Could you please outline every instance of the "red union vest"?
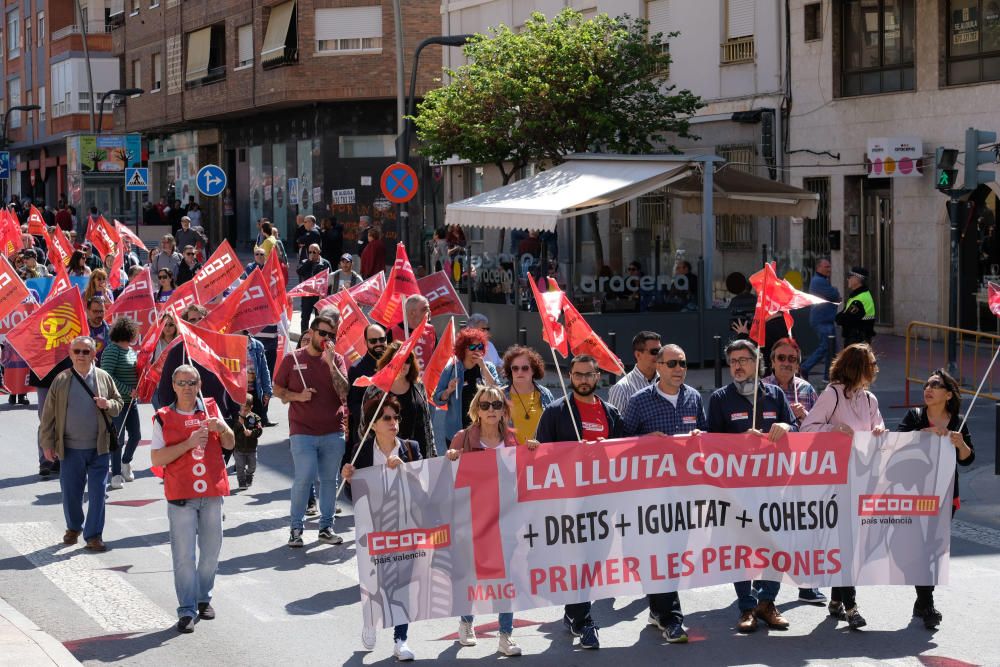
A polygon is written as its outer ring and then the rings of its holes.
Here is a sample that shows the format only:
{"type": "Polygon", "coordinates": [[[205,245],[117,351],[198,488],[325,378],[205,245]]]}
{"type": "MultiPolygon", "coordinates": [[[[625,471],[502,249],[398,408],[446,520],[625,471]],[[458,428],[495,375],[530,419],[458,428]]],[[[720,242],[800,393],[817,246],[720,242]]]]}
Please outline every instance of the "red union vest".
{"type": "MultiPolygon", "coordinates": [[[[221,440],[218,433],[209,432],[204,458],[198,461],[193,458],[192,451],[188,451],[165,467],[164,476],[165,493],[167,500],[178,500],[229,495],[228,477],[222,453],[221,440]]],[[[174,446],[186,440],[201,424],[208,417],[221,417],[214,399],[206,398],[203,410],[198,408],[193,415],[182,415],[171,406],[164,407],[157,411],[156,418],[161,425],[166,447],[174,446]]]]}

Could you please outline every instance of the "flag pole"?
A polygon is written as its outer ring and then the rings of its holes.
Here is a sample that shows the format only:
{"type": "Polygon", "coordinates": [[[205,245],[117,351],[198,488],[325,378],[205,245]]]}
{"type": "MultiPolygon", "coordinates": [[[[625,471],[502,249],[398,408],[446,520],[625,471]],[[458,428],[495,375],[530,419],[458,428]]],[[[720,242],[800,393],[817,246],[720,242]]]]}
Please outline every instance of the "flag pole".
{"type": "Polygon", "coordinates": [[[404,338],[409,338],[409,333],[408,320],[406,310],[406,305],[410,295],[404,295],[401,301],[401,307],[403,311],[403,319],[402,321],[404,334],[404,338]]]}
{"type": "Polygon", "coordinates": [[[134,405],[138,402],[138,398],[132,398],[129,406],[124,415],[121,428],[118,432],[116,438],[116,442],[121,439],[126,427],[127,416],[132,409],[134,405]]]}
{"type": "Polygon", "coordinates": [[[754,379],[753,407],[752,426],[752,430],[756,430],[757,406],[760,373],[760,368],[759,370],[761,355],[759,345],[755,356],[754,379]]]}
{"type": "Polygon", "coordinates": [[[959,433],[965,425],[971,413],[972,408],[982,389],[997,359],[1000,354],[1000,347],[999,345],[973,397],[958,429],[959,433]]]}
{"type": "MultiPolygon", "coordinates": [[[[365,431],[364,435],[361,439],[357,448],[352,457],[350,464],[353,466],[366,440],[372,429],[382,407],[388,396],[388,392],[383,392],[383,395],[365,431]]],[[[335,503],[341,493],[346,483],[346,479],[342,479],[337,491],[335,498],[335,503]]]]}
{"type": "Polygon", "coordinates": [[[556,355],[555,349],[550,346],[550,349],[560,382],[567,406],[570,410],[571,419],[578,442],[582,440],[579,430],[576,424],[575,418],[572,418],[572,408],[562,373],[556,355]]]}

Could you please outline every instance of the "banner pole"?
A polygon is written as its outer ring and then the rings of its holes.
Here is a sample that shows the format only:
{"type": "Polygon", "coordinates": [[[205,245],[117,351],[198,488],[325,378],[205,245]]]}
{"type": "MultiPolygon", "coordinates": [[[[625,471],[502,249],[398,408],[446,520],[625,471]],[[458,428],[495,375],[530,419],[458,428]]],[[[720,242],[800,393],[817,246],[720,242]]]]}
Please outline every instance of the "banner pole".
{"type": "Polygon", "coordinates": [[[971,401],[964,417],[963,418],[958,430],[960,433],[971,413],[972,408],[982,389],[1000,353],[1000,345],[997,349],[971,401]]]}
{"type": "Polygon", "coordinates": [[[404,338],[408,339],[410,334],[409,332],[408,321],[406,311],[406,306],[410,295],[405,295],[401,300],[401,307],[403,311],[403,320],[402,322],[404,334],[404,338]]]}
{"type": "Polygon", "coordinates": [[[754,377],[753,410],[752,425],[751,429],[756,430],[757,406],[758,394],[760,373],[759,368],[761,355],[759,346],[758,345],[755,357],[754,377]]]}
{"type": "MultiPolygon", "coordinates": [[[[383,392],[383,395],[375,411],[363,436],[359,442],[358,446],[352,457],[350,464],[353,466],[367,438],[371,431],[379,413],[384,403],[388,396],[388,392],[383,392]]],[[[346,483],[346,479],[342,479],[337,491],[335,498],[335,504],[346,483]]]]}
{"type": "Polygon", "coordinates": [[[126,427],[127,416],[134,406],[138,401],[138,398],[131,398],[130,404],[123,417],[123,420],[121,428],[118,432],[116,438],[116,442],[121,439],[126,427]]]}
{"type": "MultiPolygon", "coordinates": [[[[550,349],[560,382],[566,403],[572,418],[572,408],[566,387],[554,348],[550,346],[550,349]]],[[[582,441],[579,430],[576,424],[575,419],[571,419],[574,429],[578,441],[582,441]]]]}

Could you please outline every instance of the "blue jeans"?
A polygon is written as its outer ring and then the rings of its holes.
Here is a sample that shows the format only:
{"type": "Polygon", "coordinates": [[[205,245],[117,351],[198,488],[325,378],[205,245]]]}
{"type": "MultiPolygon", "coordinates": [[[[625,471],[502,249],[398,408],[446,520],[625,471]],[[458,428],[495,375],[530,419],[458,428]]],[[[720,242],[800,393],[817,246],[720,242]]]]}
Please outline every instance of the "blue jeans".
{"type": "Polygon", "coordinates": [[[759,580],[754,582],[748,581],[735,582],[734,586],[738,599],[739,608],[741,612],[751,610],[755,608],[759,602],[773,602],[776,598],[780,589],[780,582],[759,580]]]}
{"type": "Polygon", "coordinates": [[[109,454],[98,454],[97,449],[75,449],[65,448],[60,470],[60,483],[63,499],[64,516],[68,530],[82,531],[84,538],[88,540],[102,535],[105,521],[105,486],[107,481],[109,462],[109,454]],[[83,500],[85,485],[88,498],[88,509],[84,521],[83,500]]]}
{"type": "Polygon", "coordinates": [[[178,617],[187,616],[193,618],[198,616],[197,603],[210,603],[223,539],[222,517],[223,497],[207,497],[186,500],[183,506],[168,502],[169,533],[174,575],[175,590],[179,604],[177,610],[178,617]]]}
{"type": "Polygon", "coordinates": [[[135,451],[140,441],[141,435],[140,419],[137,406],[134,402],[126,403],[119,415],[113,418],[112,425],[118,435],[118,449],[111,454],[112,475],[120,475],[122,471],[122,463],[128,464],[132,462],[135,451]],[[127,431],[127,439],[124,435],[127,431]],[[123,423],[126,428],[122,429],[123,423]]]}
{"type": "Polygon", "coordinates": [[[320,515],[319,528],[333,528],[336,492],[339,479],[340,469],[345,447],[345,441],[343,431],[316,436],[296,434],[290,436],[291,450],[294,468],[294,479],[291,491],[291,529],[303,530],[304,514],[307,504],[310,486],[319,478],[319,505],[320,515]]]}
{"type": "Polygon", "coordinates": [[[408,624],[394,626],[394,641],[401,640],[405,642],[407,640],[408,632],[408,624]]]}
{"type": "Polygon", "coordinates": [[[823,362],[823,376],[824,380],[829,380],[829,368],[832,361],[833,354],[835,350],[830,346],[828,336],[835,336],[835,324],[818,324],[813,327],[815,332],[818,337],[818,346],[801,365],[801,370],[803,375],[807,376],[813,367],[819,362],[823,362]]]}
{"type": "MultiPolygon", "coordinates": [[[[509,612],[502,612],[498,614],[499,632],[507,634],[512,634],[513,630],[513,613],[509,612]]],[[[462,616],[461,620],[465,622],[472,623],[474,620],[474,616],[462,616]]]]}

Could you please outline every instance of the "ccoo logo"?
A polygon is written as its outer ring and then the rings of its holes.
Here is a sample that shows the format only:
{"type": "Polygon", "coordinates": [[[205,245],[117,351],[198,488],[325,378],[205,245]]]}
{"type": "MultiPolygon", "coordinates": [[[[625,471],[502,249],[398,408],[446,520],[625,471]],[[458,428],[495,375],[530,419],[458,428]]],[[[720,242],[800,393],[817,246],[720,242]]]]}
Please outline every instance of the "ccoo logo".
{"type": "Polygon", "coordinates": [[[72,305],[66,304],[57,307],[40,322],[39,329],[46,342],[45,350],[50,350],[64,344],[68,344],[76,337],[82,334],[82,324],[78,318],[75,309],[72,305]]]}

